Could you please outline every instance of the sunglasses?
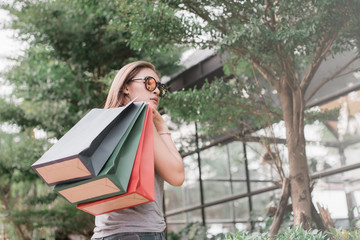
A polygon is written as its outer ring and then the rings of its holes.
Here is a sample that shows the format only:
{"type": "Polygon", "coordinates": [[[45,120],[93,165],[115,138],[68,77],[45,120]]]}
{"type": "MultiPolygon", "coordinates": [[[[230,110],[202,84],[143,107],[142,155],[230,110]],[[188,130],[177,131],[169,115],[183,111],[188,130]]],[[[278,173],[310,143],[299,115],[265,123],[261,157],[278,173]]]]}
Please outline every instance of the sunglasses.
{"type": "Polygon", "coordinates": [[[128,81],[139,80],[145,80],[145,87],[148,91],[153,92],[157,87],[159,90],[159,97],[164,97],[167,91],[165,84],[161,84],[161,83],[156,81],[153,77],[147,76],[148,77],[140,78],[131,79],[128,81]]]}

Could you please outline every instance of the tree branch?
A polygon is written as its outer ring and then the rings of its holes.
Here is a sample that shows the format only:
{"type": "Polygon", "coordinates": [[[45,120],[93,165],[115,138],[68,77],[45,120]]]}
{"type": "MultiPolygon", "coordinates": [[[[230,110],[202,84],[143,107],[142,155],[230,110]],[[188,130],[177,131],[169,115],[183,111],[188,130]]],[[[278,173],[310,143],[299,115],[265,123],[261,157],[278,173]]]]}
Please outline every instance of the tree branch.
{"type": "Polygon", "coordinates": [[[335,32],[337,33],[332,34],[328,34],[328,37],[323,38],[321,42],[320,43],[320,48],[319,46],[313,56],[312,61],[309,67],[302,80],[301,81],[300,87],[303,93],[304,94],[312,79],[319,67],[321,63],[325,57],[338,35],[339,31],[335,32]]]}
{"type": "Polygon", "coordinates": [[[272,74],[268,69],[260,65],[260,63],[254,58],[256,57],[251,57],[252,64],[254,65],[254,66],[266,80],[270,82],[273,87],[279,92],[280,92],[280,87],[278,79],[274,76],[272,74]]]}
{"type": "Polygon", "coordinates": [[[219,30],[224,33],[227,34],[227,29],[222,26],[218,24],[219,25],[214,25],[214,21],[210,18],[210,14],[207,14],[203,12],[191,5],[191,3],[187,1],[185,1],[184,4],[185,5],[187,6],[188,10],[201,18],[205,21],[219,30]]]}
{"type": "Polygon", "coordinates": [[[268,23],[267,20],[268,15],[267,12],[270,7],[271,9],[272,2],[270,0],[266,0],[266,6],[264,12],[264,17],[265,25],[269,27],[271,31],[275,32],[276,29],[275,28],[276,21],[275,19],[274,10],[273,12],[270,8],[270,22],[271,24],[268,23]]]}
{"type": "MultiPolygon", "coordinates": [[[[285,177],[284,170],[283,172],[282,162],[279,158],[279,154],[278,147],[275,147],[276,155],[275,159],[273,159],[273,161],[275,164],[275,168],[280,177],[282,181],[285,177]]],[[[261,98],[263,103],[262,103],[265,107],[266,115],[269,116],[271,112],[270,109],[270,108],[266,103],[264,96],[260,93],[261,98]]],[[[275,136],[272,125],[272,121],[271,120],[268,116],[267,118],[267,122],[270,130],[270,132],[273,138],[276,139],[275,136]]],[[[261,89],[260,84],[255,73],[255,70],[253,65],[252,64],[252,69],[253,73],[256,83],[257,86],[260,92],[261,89]]],[[[264,144],[267,149],[268,152],[271,152],[269,143],[266,139],[264,144]]],[[[281,118],[282,120],[282,116],[278,116],[280,120],[281,118]]],[[[264,128],[264,129],[266,133],[266,128],[264,128]]],[[[273,158],[274,158],[272,154],[271,156],[273,158]]],[[[276,144],[276,140],[275,139],[275,144],[276,144]]],[[[253,102],[255,102],[254,99],[253,102]]]]}
{"type": "Polygon", "coordinates": [[[280,78],[280,82],[283,79],[291,89],[293,93],[295,90],[295,84],[289,80],[293,79],[296,75],[295,72],[292,66],[293,66],[291,57],[290,56],[283,53],[281,44],[278,42],[275,48],[276,54],[280,61],[282,67],[282,71],[286,76],[280,78]]]}
{"type": "Polygon", "coordinates": [[[319,86],[314,89],[312,93],[306,98],[305,102],[308,102],[323,86],[330,81],[334,79],[342,72],[348,67],[355,61],[358,59],[360,59],[360,53],[353,58],[346,64],[333,74],[329,77],[324,80],[319,86]]]}
{"type": "Polygon", "coordinates": [[[239,19],[244,22],[248,22],[248,19],[247,19],[245,14],[241,14],[245,9],[246,8],[242,5],[237,3],[237,2],[226,0],[221,1],[221,2],[225,7],[226,5],[225,11],[226,13],[230,13],[232,19],[236,19],[238,21],[239,19]]]}

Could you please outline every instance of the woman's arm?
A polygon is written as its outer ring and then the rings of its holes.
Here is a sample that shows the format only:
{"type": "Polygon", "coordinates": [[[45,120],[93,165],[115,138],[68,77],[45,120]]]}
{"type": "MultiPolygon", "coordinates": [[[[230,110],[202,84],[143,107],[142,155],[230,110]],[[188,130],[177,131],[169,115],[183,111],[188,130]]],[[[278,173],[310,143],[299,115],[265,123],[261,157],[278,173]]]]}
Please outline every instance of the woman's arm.
{"type": "Polygon", "coordinates": [[[153,112],[154,130],[154,146],[155,164],[155,168],[158,174],[167,182],[172,185],[176,186],[180,186],[184,182],[185,176],[184,167],[181,155],[179,153],[170,135],[171,134],[162,134],[169,132],[168,128],[160,114],[154,108],[153,112]]]}

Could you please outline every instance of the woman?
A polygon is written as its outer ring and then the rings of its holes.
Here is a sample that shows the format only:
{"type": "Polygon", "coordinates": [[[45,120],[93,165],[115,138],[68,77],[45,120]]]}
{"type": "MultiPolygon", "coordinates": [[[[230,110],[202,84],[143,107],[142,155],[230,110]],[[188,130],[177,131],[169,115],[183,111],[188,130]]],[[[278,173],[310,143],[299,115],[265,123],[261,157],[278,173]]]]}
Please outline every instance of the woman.
{"type": "Polygon", "coordinates": [[[112,84],[105,104],[105,108],[113,108],[123,106],[134,99],[151,104],[153,111],[154,135],[154,153],[155,175],[155,201],[145,204],[101,215],[95,217],[95,226],[93,239],[115,240],[116,239],[137,240],[141,239],[152,240],[161,240],[165,239],[165,235],[164,231],[166,226],[162,213],[162,205],[164,180],[170,184],[176,186],[182,185],[185,177],[182,159],[175,146],[170,135],[169,130],[160,114],[158,113],[157,108],[161,97],[165,96],[166,90],[163,84],[160,84],[160,80],[154,66],[150,63],[143,61],[136,61],[125,66],[117,73],[112,84]]]}

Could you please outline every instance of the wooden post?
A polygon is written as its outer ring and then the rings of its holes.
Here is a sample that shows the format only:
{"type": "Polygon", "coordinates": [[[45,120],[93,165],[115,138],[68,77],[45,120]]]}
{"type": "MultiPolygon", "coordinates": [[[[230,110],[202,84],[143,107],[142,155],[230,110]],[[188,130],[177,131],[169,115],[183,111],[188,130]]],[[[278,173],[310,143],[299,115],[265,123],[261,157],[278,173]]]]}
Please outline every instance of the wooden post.
{"type": "Polygon", "coordinates": [[[283,219],[283,218],[287,205],[290,194],[290,180],[287,178],[286,177],[283,181],[281,197],[275,214],[274,219],[271,225],[269,232],[271,237],[274,237],[278,232],[283,219]]]}
{"type": "Polygon", "coordinates": [[[329,230],[324,223],[321,217],[317,211],[312,201],[311,207],[311,211],[313,220],[314,220],[318,229],[322,231],[329,231],[329,230]]]}
{"type": "Polygon", "coordinates": [[[323,207],[317,202],[317,206],[319,210],[320,214],[321,217],[325,225],[328,229],[336,227],[334,225],[334,223],[332,219],[331,220],[330,214],[328,210],[329,209],[327,209],[323,207]]]}

